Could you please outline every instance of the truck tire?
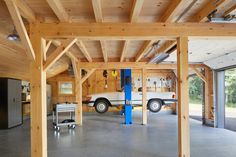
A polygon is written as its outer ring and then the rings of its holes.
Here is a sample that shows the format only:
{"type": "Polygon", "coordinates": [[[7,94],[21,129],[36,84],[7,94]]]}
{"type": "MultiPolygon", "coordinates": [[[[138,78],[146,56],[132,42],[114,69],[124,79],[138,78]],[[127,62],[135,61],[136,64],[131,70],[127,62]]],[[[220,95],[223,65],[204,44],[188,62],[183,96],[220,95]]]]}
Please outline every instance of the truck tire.
{"type": "Polygon", "coordinates": [[[94,105],[95,109],[97,113],[104,113],[108,111],[109,105],[107,101],[102,99],[101,100],[97,100],[94,105]]]}
{"type": "Polygon", "coordinates": [[[148,105],[148,109],[152,112],[155,112],[156,113],[160,111],[162,107],[162,101],[160,100],[154,99],[149,101],[147,107],[148,105]]]}

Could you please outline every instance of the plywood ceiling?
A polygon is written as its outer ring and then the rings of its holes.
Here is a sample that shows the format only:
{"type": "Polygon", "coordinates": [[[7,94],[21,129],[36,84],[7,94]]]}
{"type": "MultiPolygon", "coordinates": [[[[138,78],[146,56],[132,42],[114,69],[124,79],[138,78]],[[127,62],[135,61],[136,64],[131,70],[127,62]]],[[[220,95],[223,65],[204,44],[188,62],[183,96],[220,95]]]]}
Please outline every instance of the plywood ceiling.
{"type": "MultiPolygon", "coordinates": [[[[6,38],[12,31],[14,27],[13,23],[4,1],[0,1],[0,49],[1,61],[9,60],[9,62],[4,63],[0,63],[0,71],[6,71],[7,66],[10,71],[21,71],[21,73],[26,72],[29,61],[25,54],[17,52],[6,47],[11,44],[3,44],[7,42],[6,38]],[[11,62],[16,64],[14,66],[10,64],[11,62]]],[[[230,41],[214,40],[190,40],[189,44],[190,58],[190,62],[205,62],[223,55],[236,51],[235,40],[230,41]]],[[[132,13],[132,9],[135,3],[135,0],[101,0],[102,22],[131,22],[130,17],[132,13]]],[[[96,22],[94,9],[92,4],[92,0],[59,0],[64,8],[69,17],[70,22],[96,22]]],[[[119,61],[125,44],[128,44],[124,56],[124,60],[134,61],[135,58],[140,50],[142,50],[143,46],[147,41],[130,41],[127,43],[123,41],[108,40],[104,42],[109,61],[119,61]]],[[[177,0],[144,0],[139,13],[135,22],[160,22],[163,15],[177,0]]],[[[184,3],[181,3],[174,13],[174,15],[170,21],[173,22],[185,22],[192,21],[194,16],[198,13],[210,2],[215,3],[210,0],[185,0],[184,3]]],[[[46,0],[18,0],[25,3],[43,22],[59,22],[59,20],[55,13],[46,0]]],[[[100,41],[93,41],[82,41],[87,51],[94,61],[103,61],[103,53],[100,41]]],[[[48,71],[48,75],[54,75],[56,70],[57,69],[61,70],[70,64],[70,60],[65,56],[48,71]]],[[[225,11],[236,4],[236,0],[227,0],[218,7],[217,13],[220,18],[225,11]]],[[[84,61],[88,61],[78,46],[74,44],[72,52],[76,55],[75,56],[84,61]]],[[[156,51],[154,48],[149,55],[141,59],[141,61],[149,61],[156,51]]],[[[175,52],[166,61],[176,61],[175,52]]],[[[20,42],[16,42],[13,44],[24,49],[20,42]]],[[[51,53],[55,47],[51,46],[47,55],[51,53]]],[[[166,42],[161,40],[160,46],[166,42]]],[[[148,52],[149,46],[144,54],[148,52]]],[[[26,21],[25,26],[29,25],[26,21]]]]}

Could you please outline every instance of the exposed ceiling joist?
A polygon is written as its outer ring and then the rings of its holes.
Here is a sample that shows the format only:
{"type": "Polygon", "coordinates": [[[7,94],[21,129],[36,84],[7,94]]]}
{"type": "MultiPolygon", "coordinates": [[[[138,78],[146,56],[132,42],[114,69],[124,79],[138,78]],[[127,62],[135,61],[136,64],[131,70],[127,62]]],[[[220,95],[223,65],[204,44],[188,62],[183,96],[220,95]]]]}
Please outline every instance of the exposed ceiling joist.
{"type": "Polygon", "coordinates": [[[87,50],[83,42],[81,41],[77,41],[76,44],[79,48],[85,57],[89,62],[92,62],[92,58],[88,51],[87,50]]]}
{"type": "Polygon", "coordinates": [[[124,41],[124,43],[123,48],[121,53],[120,62],[123,62],[125,53],[126,53],[129,42],[130,41],[124,41]]]}
{"type": "MultiPolygon", "coordinates": [[[[162,15],[162,16],[160,20],[160,22],[173,22],[173,17],[181,11],[183,6],[185,5],[186,1],[187,0],[174,0],[168,7],[162,15]]],[[[137,62],[142,59],[143,56],[150,47],[155,41],[156,40],[151,40],[153,41],[149,41],[149,43],[146,42],[142,48],[137,54],[136,58],[136,62],[137,62]]],[[[157,52],[155,52],[153,56],[155,56],[157,52]]]]}
{"type": "Polygon", "coordinates": [[[47,59],[44,65],[44,70],[47,71],[55,62],[61,58],[61,56],[65,54],[77,40],[78,39],[67,39],[63,42],[62,42],[60,46],[53,52],[52,53],[47,59]]]}
{"type": "Polygon", "coordinates": [[[79,62],[79,60],[72,52],[68,51],[67,53],[66,51],[66,55],[71,59],[76,60],[74,61],[79,62]]]}
{"type": "Polygon", "coordinates": [[[78,70],[77,65],[78,62],[73,58],[71,58],[71,61],[74,73],[76,80],[81,79],[78,77],[82,77],[80,76],[79,75],[79,70],[78,72],[79,68],[78,70]]]}
{"type": "Polygon", "coordinates": [[[186,5],[186,1],[189,1],[187,0],[172,0],[171,3],[162,15],[161,19],[160,17],[160,22],[173,22],[174,19],[172,18],[181,11],[183,10],[183,6],[186,5]]]}
{"type": "Polygon", "coordinates": [[[154,40],[149,40],[151,41],[146,41],[142,47],[137,54],[135,58],[135,62],[139,62],[143,57],[144,55],[150,48],[153,44],[154,42],[154,40]]]}
{"type": "Polygon", "coordinates": [[[101,4],[101,0],[92,0],[92,4],[95,17],[97,23],[98,22],[103,22],[102,9],[101,4]]]}
{"type": "MultiPolygon", "coordinates": [[[[93,9],[95,16],[96,22],[102,23],[103,21],[102,11],[101,0],[92,0],[93,9]]],[[[102,53],[104,60],[104,62],[108,62],[108,55],[106,49],[107,51],[106,46],[106,41],[104,40],[100,40],[100,42],[102,53]]]]}
{"type": "Polygon", "coordinates": [[[69,15],[67,13],[60,0],[47,0],[47,1],[49,5],[56,15],[57,17],[60,21],[61,22],[68,22],[69,20],[69,15]]]}
{"type": "Polygon", "coordinates": [[[194,22],[203,22],[209,14],[223,4],[225,4],[223,3],[229,1],[227,0],[213,0],[209,1],[195,16],[189,21],[194,22]]]}
{"type": "Polygon", "coordinates": [[[17,7],[18,7],[21,14],[28,22],[32,22],[36,21],[36,16],[32,9],[28,6],[24,0],[15,0],[17,7]]]}
{"type": "Polygon", "coordinates": [[[143,4],[144,0],[134,0],[130,16],[130,22],[137,22],[138,20],[138,18],[140,14],[143,4]]]}
{"type": "Polygon", "coordinates": [[[226,16],[236,11],[236,4],[234,4],[234,5],[224,12],[224,16],[226,16]]]}
{"type": "MultiPolygon", "coordinates": [[[[142,8],[144,0],[134,0],[132,8],[130,15],[130,22],[133,23],[137,22],[138,20],[138,18],[142,8]]],[[[120,62],[123,62],[124,58],[125,55],[128,47],[129,42],[128,41],[124,41],[124,43],[123,48],[121,53],[120,62]]]]}
{"type": "Polygon", "coordinates": [[[11,16],[14,24],[19,35],[21,39],[22,44],[23,44],[26,49],[26,53],[29,58],[33,60],[35,59],[35,54],[31,43],[24,24],[20,13],[18,8],[15,2],[16,1],[10,0],[5,0],[7,6],[11,16]]]}

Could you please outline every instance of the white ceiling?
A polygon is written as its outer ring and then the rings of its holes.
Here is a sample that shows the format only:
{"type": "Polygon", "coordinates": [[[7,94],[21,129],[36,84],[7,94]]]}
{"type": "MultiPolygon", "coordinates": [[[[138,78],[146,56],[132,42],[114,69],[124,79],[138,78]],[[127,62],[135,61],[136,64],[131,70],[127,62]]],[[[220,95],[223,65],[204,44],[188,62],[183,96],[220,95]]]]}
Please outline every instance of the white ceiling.
{"type": "MultiPolygon", "coordinates": [[[[189,62],[192,63],[204,63],[214,69],[222,68],[227,66],[236,65],[236,39],[223,39],[225,40],[219,39],[190,39],[189,42],[189,62]]],[[[176,51],[175,51],[165,61],[170,62],[176,62],[176,51]]]]}

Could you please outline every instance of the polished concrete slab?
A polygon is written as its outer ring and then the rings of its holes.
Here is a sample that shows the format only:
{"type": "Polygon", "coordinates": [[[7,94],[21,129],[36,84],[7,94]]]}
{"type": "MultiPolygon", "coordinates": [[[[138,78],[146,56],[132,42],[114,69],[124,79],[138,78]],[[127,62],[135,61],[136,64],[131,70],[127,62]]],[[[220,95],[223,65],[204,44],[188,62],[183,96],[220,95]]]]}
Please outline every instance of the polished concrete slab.
{"type": "MultiPolygon", "coordinates": [[[[50,116],[48,122],[48,156],[51,157],[177,157],[177,118],[175,115],[171,115],[168,111],[162,111],[161,113],[155,114],[149,114],[149,124],[146,126],[141,125],[141,112],[134,112],[134,124],[129,126],[122,125],[123,117],[119,115],[109,114],[102,115],[94,114],[88,114],[84,116],[84,123],[83,127],[78,127],[74,130],[70,130],[67,128],[63,128],[59,133],[53,132],[50,116]]],[[[222,129],[218,129],[202,126],[200,122],[191,119],[191,157],[207,157],[211,156],[218,157],[235,157],[236,151],[236,133],[234,132],[222,129]]],[[[29,119],[22,126],[8,130],[0,130],[0,157],[30,157],[30,140],[29,119]]]]}

